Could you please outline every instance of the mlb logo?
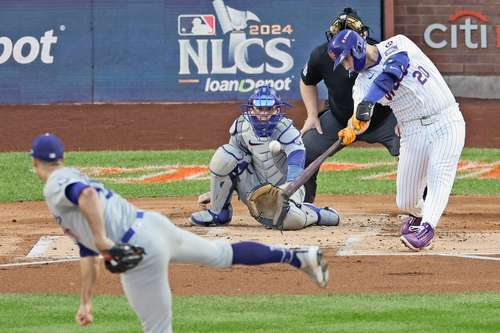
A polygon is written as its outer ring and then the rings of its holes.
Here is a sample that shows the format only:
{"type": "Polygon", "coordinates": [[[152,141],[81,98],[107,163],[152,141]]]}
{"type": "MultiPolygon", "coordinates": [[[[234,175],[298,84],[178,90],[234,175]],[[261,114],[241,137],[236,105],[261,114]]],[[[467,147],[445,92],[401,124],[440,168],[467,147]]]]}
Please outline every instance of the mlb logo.
{"type": "Polygon", "coordinates": [[[178,15],[178,34],[184,36],[210,36],[215,35],[216,31],[215,26],[215,15],[178,15]]]}

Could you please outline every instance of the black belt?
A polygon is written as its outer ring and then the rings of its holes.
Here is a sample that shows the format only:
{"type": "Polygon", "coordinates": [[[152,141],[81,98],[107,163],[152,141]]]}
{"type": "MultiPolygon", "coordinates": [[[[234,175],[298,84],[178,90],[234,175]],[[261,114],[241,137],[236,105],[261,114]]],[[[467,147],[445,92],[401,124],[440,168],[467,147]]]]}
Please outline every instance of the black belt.
{"type": "MultiPolygon", "coordinates": [[[[123,243],[127,243],[130,239],[135,233],[135,232],[131,226],[125,233],[121,239],[122,244],[123,243]]],[[[136,219],[142,219],[144,216],[144,212],[142,211],[137,211],[136,214],[136,219]]]]}

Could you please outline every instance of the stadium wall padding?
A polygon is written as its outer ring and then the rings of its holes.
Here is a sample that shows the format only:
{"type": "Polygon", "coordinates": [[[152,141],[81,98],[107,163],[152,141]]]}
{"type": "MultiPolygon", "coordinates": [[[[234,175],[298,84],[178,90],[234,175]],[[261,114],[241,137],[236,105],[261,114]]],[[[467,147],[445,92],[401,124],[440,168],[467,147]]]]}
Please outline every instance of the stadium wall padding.
{"type": "Polygon", "coordinates": [[[257,1],[225,0],[206,1],[138,0],[119,1],[113,0],[3,0],[0,4],[0,104],[127,102],[207,101],[240,100],[246,98],[255,87],[265,82],[271,84],[286,99],[299,99],[300,74],[313,48],[326,41],[324,32],[332,19],[346,7],[354,7],[371,29],[372,38],[381,39],[382,2],[357,0],[341,1],[312,0],[304,1],[265,0],[257,1]]]}

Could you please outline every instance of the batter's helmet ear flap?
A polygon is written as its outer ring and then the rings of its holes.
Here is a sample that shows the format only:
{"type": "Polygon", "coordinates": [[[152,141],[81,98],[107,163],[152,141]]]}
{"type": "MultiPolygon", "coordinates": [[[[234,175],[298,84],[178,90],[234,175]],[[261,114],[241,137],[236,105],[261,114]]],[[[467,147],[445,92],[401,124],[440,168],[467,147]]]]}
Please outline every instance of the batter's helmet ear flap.
{"type": "Polygon", "coordinates": [[[327,41],[334,38],[339,32],[345,29],[355,30],[359,35],[365,39],[369,37],[369,27],[365,26],[363,22],[354,9],[348,7],[344,8],[343,12],[333,19],[328,30],[325,33],[327,41]]]}

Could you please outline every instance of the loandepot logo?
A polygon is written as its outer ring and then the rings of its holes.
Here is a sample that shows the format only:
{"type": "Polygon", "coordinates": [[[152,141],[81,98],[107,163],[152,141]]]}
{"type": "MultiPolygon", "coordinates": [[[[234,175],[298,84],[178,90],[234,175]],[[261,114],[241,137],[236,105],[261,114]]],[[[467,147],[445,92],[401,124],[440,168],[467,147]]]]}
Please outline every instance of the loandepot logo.
{"type": "MultiPolygon", "coordinates": [[[[488,28],[490,27],[488,17],[480,13],[470,10],[460,10],[449,17],[449,22],[454,23],[463,17],[465,18],[463,24],[454,24],[446,25],[439,23],[434,23],[428,26],[424,32],[424,41],[429,47],[437,49],[444,48],[449,44],[452,49],[458,48],[458,40],[462,38],[458,36],[463,34],[463,38],[466,47],[470,49],[484,48],[488,48],[488,28]],[[433,35],[434,31],[440,31],[440,33],[433,35]],[[471,22],[473,18],[475,23],[471,22]]],[[[500,49],[500,26],[498,23],[495,28],[496,34],[496,47],[500,49]]]]}
{"type": "MultiPolygon", "coordinates": [[[[47,30],[41,37],[29,36],[24,36],[15,41],[7,36],[0,36],[0,64],[4,64],[10,59],[19,64],[30,64],[39,58],[42,63],[47,64],[52,64],[54,61],[54,57],[52,54],[52,47],[58,42],[58,37],[54,35],[54,30],[47,30]]],[[[58,29],[63,32],[66,28],[63,24],[58,29]]]]}
{"type": "MultiPolygon", "coordinates": [[[[209,179],[209,171],[207,166],[201,165],[146,165],[146,166],[126,168],[124,167],[81,167],[79,168],[87,174],[100,180],[115,183],[138,184],[165,183],[177,181],[183,181],[204,180],[209,179]]],[[[396,162],[364,163],[343,163],[327,162],[322,164],[321,169],[322,172],[333,172],[357,170],[365,169],[366,170],[383,167],[389,167],[394,170],[387,172],[378,172],[374,170],[367,176],[362,176],[361,179],[369,179],[392,180],[396,179],[396,162]]],[[[469,161],[460,161],[458,166],[457,179],[467,178],[480,179],[500,179],[500,162],[488,163],[469,161]]]]}
{"type": "Polygon", "coordinates": [[[179,46],[179,74],[183,78],[179,78],[179,83],[186,84],[200,84],[200,75],[211,75],[205,78],[203,87],[205,92],[248,92],[263,84],[268,84],[278,91],[288,91],[293,77],[273,77],[257,80],[250,78],[242,78],[231,80],[223,80],[212,77],[216,75],[236,75],[241,73],[252,75],[267,74],[275,76],[285,74],[293,68],[294,60],[290,53],[292,42],[293,27],[289,24],[263,24],[258,16],[251,11],[235,9],[226,5],[223,0],[214,0],[212,3],[215,14],[184,14],[178,16],[178,34],[184,38],[178,40],[179,46]],[[221,32],[225,38],[217,38],[217,26],[220,26],[221,32]]]}

